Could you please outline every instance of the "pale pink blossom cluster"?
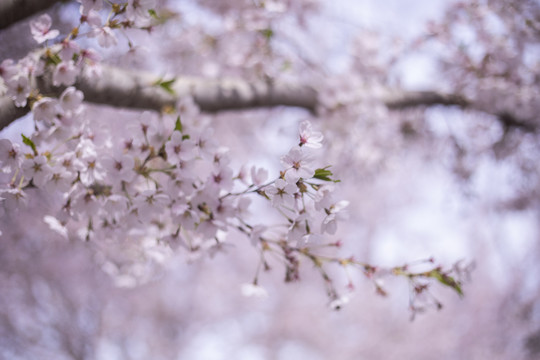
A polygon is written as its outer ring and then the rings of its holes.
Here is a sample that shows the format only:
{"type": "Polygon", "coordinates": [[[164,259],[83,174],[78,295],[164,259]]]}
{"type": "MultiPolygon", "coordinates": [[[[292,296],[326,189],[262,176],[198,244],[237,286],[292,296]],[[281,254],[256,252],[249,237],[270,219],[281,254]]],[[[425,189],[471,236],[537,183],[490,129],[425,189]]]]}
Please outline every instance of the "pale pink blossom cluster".
{"type": "MultiPolygon", "coordinates": [[[[300,123],[297,142],[281,159],[282,170],[271,180],[266,169],[256,166],[238,171],[233,168],[228,150],[220,146],[212,128],[202,120],[196,103],[190,97],[179,99],[175,110],[161,113],[146,111],[134,117],[121,132],[110,124],[90,117],[84,103],[84,95],[76,86],[77,77],[88,71],[99,77],[99,57],[95,51],[81,48],[76,40],[84,26],[88,28],[86,34],[103,47],[115,46],[117,41],[113,19],[124,15],[129,27],[145,26],[149,24],[153,0],[129,0],[121,10],[113,8],[113,17],[102,23],[100,10],[106,5],[100,0],[81,0],[81,25],[57,44],[19,61],[5,60],[0,66],[0,74],[7,87],[7,93],[17,106],[30,106],[36,130],[31,136],[23,136],[22,144],[6,139],[0,139],[0,214],[16,218],[20,211],[32,210],[37,218],[63,239],[85,241],[99,245],[95,248],[107,259],[110,247],[125,243],[128,262],[146,261],[150,258],[161,261],[171,252],[182,249],[195,257],[221,250],[231,229],[241,230],[256,248],[262,249],[268,241],[289,244],[281,247],[292,268],[287,267],[288,278],[296,279],[298,262],[288,247],[306,248],[324,241],[323,235],[336,233],[338,221],[343,219],[347,202],[334,200],[333,195],[335,181],[327,167],[321,169],[316,163],[315,151],[322,147],[323,136],[306,120],[300,123]],[[266,223],[250,224],[250,207],[253,197],[260,197],[281,216],[282,222],[277,226],[266,223]],[[66,87],[58,97],[44,96],[32,83],[34,77],[50,72],[53,85],[66,87]]],[[[31,23],[32,36],[39,43],[52,41],[60,35],[52,26],[51,17],[43,15],[31,23]]],[[[127,267],[112,258],[104,263],[107,272],[120,273],[127,267]]],[[[281,11],[278,4],[269,3],[275,11],[281,11]]],[[[243,293],[254,294],[253,287],[243,293]]]]}
{"type": "MultiPolygon", "coordinates": [[[[349,203],[345,201],[335,201],[333,193],[337,181],[330,178],[332,174],[327,168],[317,168],[315,164],[315,155],[308,149],[321,149],[323,137],[320,132],[314,131],[309,121],[302,121],[299,127],[299,144],[291,148],[281,159],[283,169],[280,173],[280,177],[260,189],[261,193],[271,201],[272,206],[278,210],[287,221],[285,228],[281,231],[271,231],[261,224],[251,228],[251,242],[266,241],[274,236],[274,240],[284,239],[294,246],[303,247],[315,244],[319,245],[324,234],[335,235],[337,228],[337,221],[346,218],[345,209],[349,203]]],[[[258,173],[253,169],[252,174],[254,185],[263,182],[253,175],[258,173]]]]}
{"type": "MultiPolygon", "coordinates": [[[[313,156],[302,146],[295,146],[281,159],[284,168],[275,180],[267,182],[268,171],[253,166],[249,176],[236,176],[226,149],[219,147],[208,128],[199,126],[185,114],[198,113],[192,101],[182,101],[178,114],[142,113],[123,134],[111,134],[100,122],[87,118],[82,93],[71,86],[58,99],[39,100],[34,109],[38,132],[31,138],[25,138],[22,146],[5,139],[0,140],[0,167],[4,174],[0,194],[5,212],[13,214],[23,207],[31,193],[50,199],[42,211],[43,219],[65,238],[99,242],[154,239],[155,244],[169,244],[163,249],[180,247],[194,253],[220,246],[230,228],[244,228],[255,247],[269,239],[267,224],[248,225],[245,217],[249,212],[250,196],[262,196],[285,217],[283,231],[278,233],[276,241],[286,241],[293,246],[308,246],[324,233],[335,234],[337,220],[341,219],[346,202],[335,202],[331,195],[334,187],[328,170],[315,168],[313,156]],[[63,122],[64,117],[77,116],[76,121],[63,122]],[[232,192],[245,184],[249,185],[245,191],[232,192]]],[[[299,136],[301,145],[310,144],[315,148],[320,146],[322,135],[317,132],[306,133],[305,129],[312,126],[307,122],[301,122],[299,136]]]]}

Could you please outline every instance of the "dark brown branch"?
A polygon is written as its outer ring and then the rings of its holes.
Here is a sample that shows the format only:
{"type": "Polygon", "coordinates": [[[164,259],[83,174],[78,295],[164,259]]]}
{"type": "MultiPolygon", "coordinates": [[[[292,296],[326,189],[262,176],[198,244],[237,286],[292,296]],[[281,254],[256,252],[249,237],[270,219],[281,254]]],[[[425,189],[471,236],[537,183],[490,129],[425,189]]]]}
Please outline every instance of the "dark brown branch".
{"type": "Polygon", "coordinates": [[[0,30],[4,29],[17,22],[33,15],[50,7],[54,4],[61,1],[59,0],[0,0],[0,30]]]}
{"type": "MultiPolygon", "coordinates": [[[[101,77],[82,77],[74,85],[83,92],[87,102],[125,108],[147,109],[159,111],[169,106],[174,106],[179,98],[191,95],[203,112],[217,112],[227,110],[282,106],[302,107],[314,113],[318,105],[318,95],[316,90],[310,85],[276,82],[250,82],[240,79],[211,79],[187,77],[178,77],[172,86],[174,96],[155,84],[161,79],[149,73],[123,70],[118,68],[103,66],[101,77]]],[[[420,92],[400,91],[390,91],[380,99],[391,109],[403,109],[413,107],[442,105],[447,106],[456,106],[480,111],[494,115],[505,125],[531,132],[538,128],[533,122],[517,118],[507,113],[502,114],[490,112],[490,109],[480,108],[470,101],[460,96],[427,91],[420,92]]],[[[0,130],[28,112],[29,108],[17,109],[10,100],[3,96],[0,100],[0,130]]],[[[52,86],[52,76],[48,74],[35,80],[41,94],[48,96],[58,96],[64,88],[52,86]]]]}
{"type": "MultiPolygon", "coordinates": [[[[181,77],[177,78],[173,85],[174,95],[167,92],[155,84],[160,79],[154,75],[148,73],[122,70],[122,69],[103,66],[101,77],[83,77],[78,80],[75,86],[83,92],[86,101],[94,103],[118,107],[140,109],[147,109],[159,111],[168,106],[174,106],[179,98],[191,95],[202,111],[207,112],[215,112],[228,110],[280,106],[288,106],[304,108],[314,112],[317,104],[317,92],[310,86],[277,82],[249,82],[239,79],[213,79],[181,77]]],[[[27,113],[29,109],[17,109],[9,99],[4,97],[0,99],[0,130],[13,121],[27,113]]],[[[41,94],[48,96],[58,96],[65,88],[52,85],[52,76],[48,74],[35,80],[41,94]]]]}
{"type": "Polygon", "coordinates": [[[455,105],[464,108],[470,105],[466,99],[460,96],[451,94],[444,94],[431,91],[411,91],[407,92],[400,92],[389,95],[385,100],[387,107],[391,109],[402,109],[410,107],[444,105],[448,106],[455,105]]]}
{"type": "Polygon", "coordinates": [[[27,107],[21,108],[16,107],[13,102],[10,98],[3,96],[5,97],[0,97],[0,129],[2,129],[9,125],[13,121],[27,114],[31,110],[27,107]]]}
{"type": "Polygon", "coordinates": [[[404,109],[413,107],[442,105],[447,106],[457,106],[463,109],[469,109],[478,111],[495,116],[506,130],[511,129],[519,129],[525,132],[535,132],[539,129],[535,119],[528,119],[520,118],[506,111],[496,112],[485,105],[480,105],[459,95],[449,94],[445,94],[429,91],[411,91],[409,92],[403,92],[391,93],[383,100],[387,107],[391,109],[404,109]]]}

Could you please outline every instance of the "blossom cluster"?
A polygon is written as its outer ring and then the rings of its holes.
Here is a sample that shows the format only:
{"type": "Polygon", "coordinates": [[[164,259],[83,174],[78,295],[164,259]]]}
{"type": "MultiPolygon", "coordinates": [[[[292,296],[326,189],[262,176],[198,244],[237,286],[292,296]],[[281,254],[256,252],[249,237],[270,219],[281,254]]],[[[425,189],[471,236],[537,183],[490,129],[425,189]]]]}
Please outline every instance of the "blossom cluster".
{"type": "MultiPolygon", "coordinates": [[[[300,279],[300,258],[307,258],[319,269],[326,284],[332,307],[338,308],[347,301],[339,296],[322,265],[322,256],[316,252],[323,247],[340,247],[340,241],[325,240],[336,233],[338,222],[345,219],[348,202],[334,198],[337,181],[328,167],[317,165],[317,152],[323,147],[323,137],[307,119],[300,123],[296,145],[281,157],[281,169],[273,178],[265,168],[255,167],[234,170],[228,149],[219,146],[216,135],[192,97],[178,99],[176,107],[133,115],[120,130],[117,124],[93,117],[84,102],[84,94],[77,87],[78,76],[100,77],[100,58],[96,51],[80,47],[76,39],[82,36],[95,38],[101,47],[117,45],[115,31],[132,27],[150,30],[154,16],[154,0],[131,0],[122,4],[113,4],[105,22],[100,11],[107,4],[101,0],[80,0],[81,24],[60,41],[18,61],[6,60],[0,64],[0,84],[17,107],[30,107],[36,131],[30,136],[22,135],[22,144],[0,138],[0,234],[12,235],[14,227],[5,225],[25,223],[23,213],[28,211],[59,238],[72,241],[85,241],[99,254],[96,258],[104,271],[113,275],[120,285],[132,284],[144,277],[138,265],[159,262],[182,249],[192,258],[221,250],[231,231],[241,231],[261,253],[261,263],[268,269],[265,253],[277,252],[285,267],[285,281],[300,279]],[[260,197],[268,206],[265,212],[274,211],[281,220],[278,224],[265,222],[252,223],[251,219],[266,219],[266,216],[249,217],[253,197],[260,197]],[[41,94],[34,84],[36,77],[51,74],[53,85],[62,89],[57,97],[41,94]]],[[[39,44],[54,42],[60,35],[48,15],[42,15],[31,23],[31,34],[39,44]]],[[[337,263],[344,267],[349,264],[360,265],[370,277],[374,269],[349,258],[325,257],[326,261],[337,263]]],[[[258,286],[258,269],[254,281],[243,287],[244,294],[258,296],[266,293],[258,286]]],[[[422,273],[413,276],[434,277],[440,273],[422,273]]]]}
{"type": "MultiPolygon", "coordinates": [[[[76,41],[84,24],[88,25],[87,37],[96,37],[99,44],[104,47],[116,45],[113,28],[148,25],[153,1],[132,1],[113,7],[113,15],[105,24],[101,22],[102,1],[81,0],[81,24],[59,43],[27,57],[16,63],[8,59],[1,64],[0,72],[8,94],[17,106],[31,106],[35,127],[33,136],[23,136],[22,144],[6,139],[0,139],[0,201],[3,216],[15,219],[26,207],[38,205],[39,218],[62,239],[78,239],[100,244],[102,250],[107,244],[122,243],[134,248],[147,260],[161,259],[180,247],[198,256],[205,250],[219,249],[230,229],[241,229],[259,249],[272,241],[298,247],[320,243],[323,234],[333,234],[347,204],[333,200],[334,181],[328,168],[316,168],[312,151],[321,148],[323,136],[306,120],[299,125],[298,144],[280,159],[284,169],[272,180],[268,181],[268,170],[252,166],[250,172],[233,170],[228,150],[219,146],[212,129],[199,114],[199,110],[192,98],[179,99],[176,108],[160,113],[147,111],[131,119],[127,128],[120,132],[111,124],[90,117],[84,102],[84,94],[76,88],[76,78],[82,74],[99,77],[99,57],[94,50],[81,48],[76,41]],[[283,218],[281,225],[248,224],[249,205],[253,196],[263,197],[283,218]],[[66,87],[58,97],[44,96],[32,85],[34,77],[52,72],[53,85],[66,87]],[[124,15],[123,24],[114,19],[124,15]]],[[[60,37],[59,31],[52,28],[51,17],[42,15],[31,23],[31,34],[38,43],[48,43],[60,37]]],[[[120,264],[110,271],[111,262],[105,261],[104,266],[110,272],[121,273],[120,264]]],[[[297,263],[293,255],[288,254],[289,264],[297,263]]],[[[279,246],[288,253],[287,246],[279,246]]]]}

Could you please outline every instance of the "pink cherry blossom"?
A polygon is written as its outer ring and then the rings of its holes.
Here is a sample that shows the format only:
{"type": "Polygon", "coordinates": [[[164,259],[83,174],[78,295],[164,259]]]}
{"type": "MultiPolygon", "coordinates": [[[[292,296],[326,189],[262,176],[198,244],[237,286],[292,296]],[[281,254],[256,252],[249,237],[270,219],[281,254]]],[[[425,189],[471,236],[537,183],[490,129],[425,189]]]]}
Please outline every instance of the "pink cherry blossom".
{"type": "Polygon", "coordinates": [[[14,77],[7,81],[7,95],[12,98],[16,106],[21,107],[26,106],[27,100],[30,93],[30,84],[27,76],[19,75],[14,77]]]}
{"type": "Polygon", "coordinates": [[[140,220],[146,223],[150,222],[153,218],[159,216],[162,212],[162,208],[171,200],[168,196],[162,193],[159,193],[154,190],[145,190],[139,195],[135,198],[134,202],[137,209],[138,216],[140,220]]]}
{"type": "Polygon", "coordinates": [[[128,4],[126,8],[126,17],[130,20],[134,22],[138,26],[148,26],[151,19],[150,15],[148,11],[152,9],[155,5],[155,0],[128,0],[128,4]]]}
{"type": "Polygon", "coordinates": [[[285,179],[292,184],[296,183],[300,178],[307,179],[311,178],[315,173],[315,172],[311,166],[312,158],[307,155],[303,153],[302,149],[298,147],[295,147],[290,150],[288,154],[282,157],[281,160],[282,164],[286,167],[285,179]]]}
{"type": "Polygon", "coordinates": [[[170,140],[166,143],[165,148],[167,155],[167,159],[170,163],[175,164],[182,160],[187,161],[192,160],[196,155],[195,143],[189,139],[184,139],[182,133],[178,131],[174,131],[172,135],[170,140]]]}
{"type": "Polygon", "coordinates": [[[60,44],[62,44],[62,48],[59,55],[63,62],[64,61],[68,61],[73,60],[73,56],[80,51],[80,47],[79,46],[75,41],[69,40],[65,40],[60,44]]]}
{"type": "Polygon", "coordinates": [[[60,97],[60,104],[63,110],[75,113],[79,111],[82,104],[83,98],[83,93],[79,90],[73,87],[68,87],[63,92],[60,97]]]}
{"type": "Polygon", "coordinates": [[[18,71],[17,66],[15,63],[12,59],[5,59],[7,60],[3,60],[0,64],[0,77],[1,77],[6,81],[18,74],[18,71]]]}
{"type": "Polygon", "coordinates": [[[84,15],[88,15],[91,10],[98,11],[102,9],[103,4],[103,0],[77,0],[81,5],[80,9],[80,13],[84,15]]]}
{"type": "Polygon", "coordinates": [[[300,139],[299,146],[304,146],[312,148],[321,148],[322,144],[323,136],[321,132],[313,131],[312,125],[307,119],[301,122],[299,129],[299,133],[300,139]]]}
{"type": "Polygon", "coordinates": [[[268,297],[268,293],[267,290],[260,286],[256,284],[250,283],[245,283],[247,284],[242,284],[241,288],[241,292],[243,296],[248,297],[264,298],[268,297]]]}
{"type": "Polygon", "coordinates": [[[296,185],[287,182],[282,179],[277,179],[272,186],[265,188],[265,192],[271,199],[274,207],[284,206],[290,208],[294,207],[295,200],[294,195],[298,189],[296,185]]]}
{"type": "Polygon", "coordinates": [[[27,178],[32,179],[35,186],[39,188],[43,187],[48,180],[52,177],[52,172],[50,167],[47,162],[47,157],[40,155],[33,158],[30,158],[23,161],[22,166],[23,173],[27,178]]]}
{"type": "Polygon", "coordinates": [[[262,168],[256,168],[254,165],[251,169],[251,178],[254,185],[259,186],[263,185],[264,183],[268,178],[268,172],[266,169],[262,168]]]}
{"type": "Polygon", "coordinates": [[[20,165],[22,161],[22,156],[19,145],[15,143],[13,143],[8,139],[0,139],[0,169],[4,172],[11,172],[17,169],[20,165]]]}
{"type": "Polygon", "coordinates": [[[120,186],[121,182],[129,182],[133,180],[135,176],[134,167],[134,157],[124,154],[116,154],[118,155],[106,157],[101,161],[108,178],[114,186],[120,186]]]}
{"type": "Polygon", "coordinates": [[[49,40],[56,38],[59,34],[59,30],[51,30],[52,21],[50,15],[44,14],[39,17],[30,23],[31,32],[33,37],[38,43],[42,43],[49,40]]]}
{"type": "Polygon", "coordinates": [[[35,121],[41,121],[50,126],[61,111],[58,104],[58,100],[52,98],[44,97],[35,103],[32,110],[34,117],[35,121]]]}
{"type": "Polygon", "coordinates": [[[116,36],[112,30],[109,26],[104,26],[97,28],[93,29],[89,34],[90,37],[96,37],[99,45],[105,48],[108,48],[117,45],[117,40],[116,36]]]}
{"type": "Polygon", "coordinates": [[[197,212],[192,210],[189,205],[180,203],[176,203],[172,206],[171,210],[174,220],[181,226],[185,229],[189,231],[196,229],[196,224],[200,221],[200,217],[197,212]]]}
{"type": "Polygon", "coordinates": [[[64,85],[69,86],[74,84],[77,76],[79,72],[79,70],[71,60],[69,61],[64,61],[57,65],[53,73],[53,83],[55,86],[64,85]]]}
{"type": "Polygon", "coordinates": [[[335,234],[337,229],[337,221],[346,220],[348,216],[344,213],[344,209],[349,205],[349,201],[343,200],[336,203],[330,207],[327,211],[327,216],[323,220],[321,227],[321,233],[335,234]]]}

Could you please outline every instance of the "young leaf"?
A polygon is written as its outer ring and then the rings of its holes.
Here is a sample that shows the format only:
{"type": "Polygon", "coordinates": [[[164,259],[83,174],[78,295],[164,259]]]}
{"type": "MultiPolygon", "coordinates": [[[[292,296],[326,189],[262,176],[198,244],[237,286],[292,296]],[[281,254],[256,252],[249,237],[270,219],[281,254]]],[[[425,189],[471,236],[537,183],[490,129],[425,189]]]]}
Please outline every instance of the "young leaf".
{"type": "Polygon", "coordinates": [[[260,33],[268,40],[269,40],[274,36],[274,32],[271,28],[267,28],[267,29],[260,30],[260,33]]]}
{"type": "Polygon", "coordinates": [[[178,116],[176,122],[174,130],[176,131],[183,132],[183,126],[181,122],[180,116],[178,116]]]}
{"type": "Polygon", "coordinates": [[[21,135],[23,139],[23,143],[28,146],[30,146],[33,151],[34,155],[36,155],[37,157],[38,153],[36,147],[34,143],[31,139],[27,137],[23,134],[21,134],[21,135]]]}
{"type": "Polygon", "coordinates": [[[457,281],[452,277],[443,273],[439,270],[436,269],[429,272],[429,276],[439,281],[440,283],[453,289],[457,292],[460,297],[464,296],[460,283],[457,281]]]}
{"type": "Polygon", "coordinates": [[[336,183],[341,181],[339,180],[334,180],[329,177],[333,175],[333,174],[329,169],[328,171],[329,166],[326,166],[328,167],[316,169],[313,177],[320,180],[327,181],[332,181],[336,183]]]}
{"type": "Polygon", "coordinates": [[[159,86],[164,90],[170,94],[175,96],[175,92],[172,86],[176,80],[175,78],[172,79],[167,81],[163,81],[162,78],[155,82],[155,85],[159,86]]]}

